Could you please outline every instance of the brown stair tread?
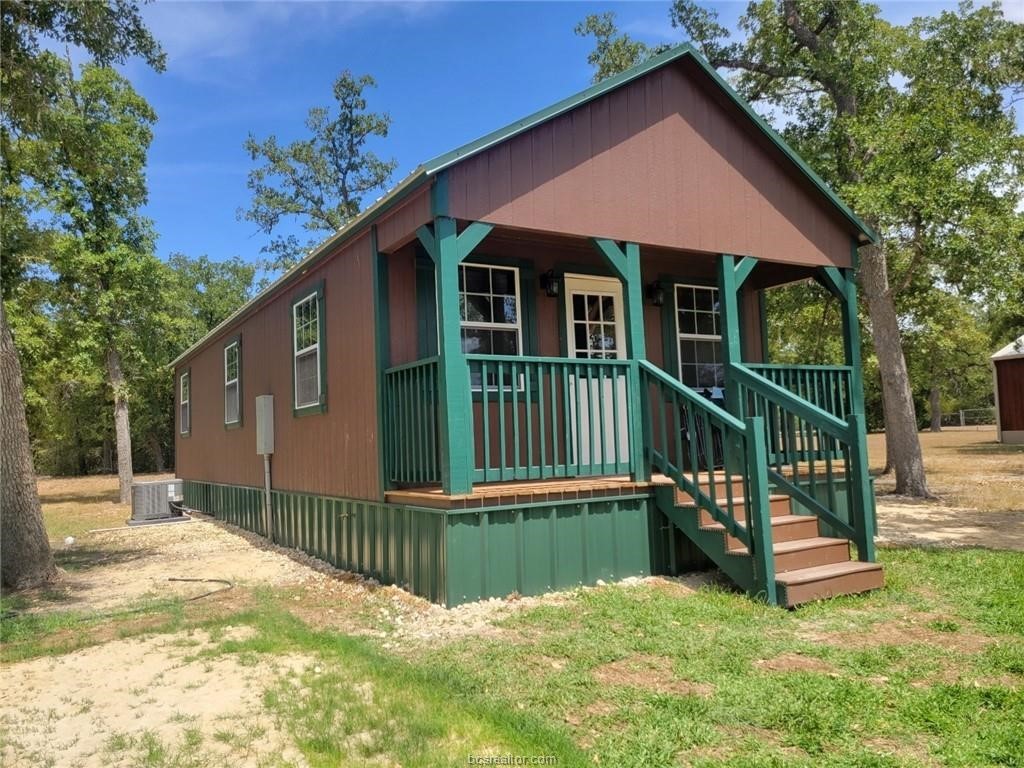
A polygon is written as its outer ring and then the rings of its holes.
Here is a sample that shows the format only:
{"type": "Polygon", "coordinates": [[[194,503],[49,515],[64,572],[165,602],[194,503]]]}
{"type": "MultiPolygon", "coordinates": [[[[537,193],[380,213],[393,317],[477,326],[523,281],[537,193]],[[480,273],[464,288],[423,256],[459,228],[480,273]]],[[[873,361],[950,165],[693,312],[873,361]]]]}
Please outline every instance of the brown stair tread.
{"type": "MultiPolygon", "coordinates": [[[[698,506],[696,502],[691,500],[687,502],[676,502],[675,507],[682,509],[693,509],[698,506]]],[[[788,494],[771,494],[769,497],[769,502],[787,500],[791,498],[788,494]]],[[[733,499],[733,506],[738,507],[743,506],[746,502],[746,497],[738,497],[733,499]]],[[[716,499],[716,503],[723,509],[727,509],[727,499],[716,499]]]]}
{"type": "MultiPolygon", "coordinates": [[[[817,518],[805,515],[778,515],[770,518],[772,526],[778,526],[798,524],[811,520],[817,521],[817,518]]],[[[725,526],[719,522],[708,523],[701,525],[701,528],[707,530],[724,530],[725,526]]]]}
{"type": "MultiPolygon", "coordinates": [[[[849,545],[849,541],[847,539],[817,536],[813,537],[774,543],[772,552],[776,555],[828,546],[849,545]]],[[[740,546],[729,550],[730,553],[747,553],[746,546],[740,546]]]]}
{"type": "Polygon", "coordinates": [[[882,572],[881,564],[856,561],[847,561],[837,563],[787,571],[776,575],[776,582],[792,585],[806,584],[855,573],[874,571],[882,572]]]}

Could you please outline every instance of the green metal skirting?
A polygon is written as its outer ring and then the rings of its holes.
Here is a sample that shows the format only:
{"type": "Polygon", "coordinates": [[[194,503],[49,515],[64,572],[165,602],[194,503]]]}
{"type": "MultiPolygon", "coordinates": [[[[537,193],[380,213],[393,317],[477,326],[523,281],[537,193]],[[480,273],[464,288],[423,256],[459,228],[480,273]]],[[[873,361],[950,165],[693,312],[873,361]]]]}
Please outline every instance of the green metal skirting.
{"type": "MultiPolygon", "coordinates": [[[[708,566],[708,561],[672,527],[649,495],[474,511],[444,511],[273,490],[275,541],[283,546],[300,549],[341,569],[361,573],[447,606],[511,594],[532,595],[634,576],[677,573],[708,566]]],[[[184,480],[185,506],[212,515],[217,519],[263,535],[262,489],[184,480]]]]}
{"type": "MultiPolygon", "coordinates": [[[[395,584],[434,602],[443,603],[445,598],[445,535],[443,514],[369,501],[345,499],[281,491],[272,491],[275,541],[282,546],[299,549],[338,568],[363,574],[386,584],[395,584]]],[[[185,505],[242,528],[264,535],[262,519],[262,489],[185,480],[183,486],[185,505]]]]}

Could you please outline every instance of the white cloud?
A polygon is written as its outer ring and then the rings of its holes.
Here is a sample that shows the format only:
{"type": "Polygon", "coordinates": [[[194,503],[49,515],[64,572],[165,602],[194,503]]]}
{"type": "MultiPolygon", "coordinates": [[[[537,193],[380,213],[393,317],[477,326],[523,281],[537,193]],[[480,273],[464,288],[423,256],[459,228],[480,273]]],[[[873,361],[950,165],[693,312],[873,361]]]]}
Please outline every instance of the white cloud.
{"type": "Polygon", "coordinates": [[[143,7],[145,21],[168,55],[168,73],[180,75],[190,79],[207,80],[215,76],[208,66],[219,63],[248,65],[250,55],[335,35],[341,28],[384,15],[390,20],[404,22],[440,8],[442,3],[424,2],[213,2],[163,0],[143,7]]]}

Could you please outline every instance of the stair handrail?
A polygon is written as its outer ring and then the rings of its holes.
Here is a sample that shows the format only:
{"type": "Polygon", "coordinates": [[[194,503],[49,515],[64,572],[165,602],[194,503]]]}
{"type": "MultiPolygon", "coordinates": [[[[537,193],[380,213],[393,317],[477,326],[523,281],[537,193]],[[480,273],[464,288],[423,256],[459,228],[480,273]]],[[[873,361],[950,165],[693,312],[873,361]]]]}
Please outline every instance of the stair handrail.
{"type": "MultiPolygon", "coordinates": [[[[844,461],[849,474],[846,481],[849,494],[849,523],[839,517],[835,511],[798,484],[799,469],[794,465],[792,479],[786,477],[778,468],[768,467],[768,475],[773,483],[826,522],[854,541],[857,546],[859,559],[868,562],[875,562],[872,513],[873,508],[866,449],[864,414],[851,412],[844,421],[751,370],[741,363],[731,362],[727,369],[727,381],[740,386],[738,401],[741,409],[747,406],[745,388],[771,404],[791,414],[847,447],[844,461]]],[[[822,462],[828,468],[826,481],[830,487],[833,482],[831,459],[827,456],[822,462]]],[[[807,454],[813,457],[808,461],[810,477],[814,480],[814,454],[807,454]]],[[[834,488],[828,487],[829,504],[833,504],[834,488]]]]}
{"type": "MultiPolygon", "coordinates": [[[[705,510],[733,536],[744,544],[753,563],[754,593],[763,595],[770,604],[777,604],[777,593],[775,581],[766,449],[762,419],[753,417],[742,420],[667,374],[660,368],[646,360],[638,360],[644,415],[644,450],[652,465],[671,478],[680,489],[689,494],[699,509],[705,510]],[[672,393],[695,411],[702,413],[706,422],[715,423],[722,429],[723,466],[726,496],[724,509],[718,502],[715,491],[716,480],[714,462],[708,470],[708,494],[701,490],[699,479],[700,469],[693,465],[693,449],[691,445],[691,477],[687,477],[681,465],[681,442],[678,432],[674,437],[678,466],[669,461],[668,446],[662,445],[662,454],[656,450],[650,387],[652,383],[672,393]],[[744,516],[742,524],[736,519],[732,474],[742,479],[744,516]]],[[[697,419],[688,413],[687,431],[697,419]]],[[[667,426],[661,423],[662,436],[667,436],[667,426]]],[[[664,416],[664,396],[660,410],[664,416]]]]}
{"type": "Polygon", "coordinates": [[[753,371],[741,363],[734,363],[728,365],[731,378],[746,387],[783,406],[798,416],[813,423],[830,436],[848,442],[854,442],[856,435],[851,440],[850,425],[837,417],[753,371]]]}

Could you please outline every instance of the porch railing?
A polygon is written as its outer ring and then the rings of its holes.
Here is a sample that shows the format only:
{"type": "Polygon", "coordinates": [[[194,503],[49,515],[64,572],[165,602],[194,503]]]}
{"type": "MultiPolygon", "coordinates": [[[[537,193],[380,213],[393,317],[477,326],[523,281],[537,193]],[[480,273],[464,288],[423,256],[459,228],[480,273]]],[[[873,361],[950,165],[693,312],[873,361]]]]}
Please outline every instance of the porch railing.
{"type": "Polygon", "coordinates": [[[467,355],[471,391],[474,450],[473,482],[481,482],[624,474],[634,470],[630,442],[640,429],[633,396],[632,361],[476,355],[467,355]]]}
{"type": "Polygon", "coordinates": [[[384,372],[384,407],[383,418],[386,475],[391,482],[401,484],[431,484],[441,482],[438,410],[439,403],[438,370],[438,357],[433,357],[390,368],[384,372]]]}
{"type": "MultiPolygon", "coordinates": [[[[853,392],[853,370],[847,366],[787,365],[743,363],[744,367],[831,415],[843,421],[856,409],[853,392]]],[[[834,458],[840,458],[841,452],[834,438],[822,430],[801,430],[793,418],[778,419],[767,418],[768,454],[772,460],[780,458],[786,463],[811,459],[824,459],[827,452],[834,458]]]]}
{"type": "Polygon", "coordinates": [[[761,418],[768,445],[782,445],[782,449],[769,453],[768,477],[772,484],[791,496],[792,500],[818,517],[834,529],[857,542],[860,560],[874,561],[872,501],[864,435],[864,415],[855,411],[841,418],[742,364],[733,363],[729,366],[728,381],[738,389],[739,401],[747,414],[761,418]],[[780,438],[779,425],[784,425],[786,435],[780,438]]]}

